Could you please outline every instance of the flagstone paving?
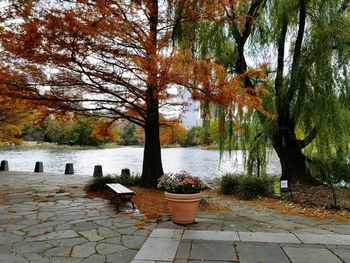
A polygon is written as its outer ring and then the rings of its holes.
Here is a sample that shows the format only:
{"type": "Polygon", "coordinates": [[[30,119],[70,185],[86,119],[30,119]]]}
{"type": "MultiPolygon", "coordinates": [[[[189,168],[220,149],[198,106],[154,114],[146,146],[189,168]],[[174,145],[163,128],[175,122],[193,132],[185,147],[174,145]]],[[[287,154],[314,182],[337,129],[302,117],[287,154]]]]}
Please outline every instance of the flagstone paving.
{"type": "Polygon", "coordinates": [[[159,219],[143,224],[144,216],[138,213],[130,214],[117,213],[108,201],[98,198],[90,199],[86,197],[83,189],[90,177],[75,175],[62,175],[43,173],[17,172],[0,172],[0,262],[61,262],[115,262],[119,263],[128,262],[138,263],[143,262],[218,262],[350,262],[350,224],[328,220],[286,215],[272,210],[259,207],[245,206],[235,203],[225,203],[231,208],[231,212],[217,212],[199,213],[195,223],[185,227],[171,223],[168,214],[159,219]]]}
{"type": "Polygon", "coordinates": [[[0,172],[0,262],[116,262],[130,262],[146,240],[151,231],[156,226],[151,224],[141,231],[134,225],[142,220],[143,216],[139,214],[127,215],[118,214],[108,201],[98,198],[92,199],[86,198],[83,188],[89,178],[75,175],[58,175],[43,173],[38,174],[19,172],[0,172]]]}

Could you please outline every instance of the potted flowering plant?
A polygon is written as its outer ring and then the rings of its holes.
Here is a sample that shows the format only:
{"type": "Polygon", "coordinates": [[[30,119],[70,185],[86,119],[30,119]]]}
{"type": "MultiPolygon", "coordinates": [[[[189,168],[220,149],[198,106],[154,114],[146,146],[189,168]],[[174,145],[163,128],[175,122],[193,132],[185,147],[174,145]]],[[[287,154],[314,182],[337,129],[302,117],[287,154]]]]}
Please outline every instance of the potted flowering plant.
{"type": "Polygon", "coordinates": [[[189,224],[194,222],[198,208],[201,197],[200,190],[204,188],[204,184],[200,178],[193,176],[189,173],[185,171],[181,171],[176,173],[168,173],[159,178],[158,187],[165,190],[165,197],[168,202],[170,212],[173,223],[184,224],[189,224]]]}

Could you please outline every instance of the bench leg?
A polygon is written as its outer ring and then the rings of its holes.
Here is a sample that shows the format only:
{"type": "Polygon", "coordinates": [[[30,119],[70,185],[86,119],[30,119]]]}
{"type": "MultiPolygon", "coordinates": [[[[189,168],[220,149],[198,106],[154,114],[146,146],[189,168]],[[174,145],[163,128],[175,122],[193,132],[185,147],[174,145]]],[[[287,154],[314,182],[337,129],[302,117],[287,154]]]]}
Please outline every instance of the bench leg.
{"type": "Polygon", "coordinates": [[[118,213],[119,211],[119,205],[124,202],[127,203],[128,202],[132,204],[132,209],[135,210],[136,208],[136,207],[133,202],[134,201],[128,200],[125,200],[118,202],[116,209],[118,213]]]}
{"type": "Polygon", "coordinates": [[[116,211],[119,212],[119,206],[122,202],[122,200],[119,200],[119,201],[116,206],[116,211]]]}
{"type": "Polygon", "coordinates": [[[129,201],[131,202],[133,209],[134,211],[136,208],[132,200],[130,199],[129,201]]]}
{"type": "Polygon", "coordinates": [[[121,195],[115,194],[115,199],[114,199],[111,200],[111,204],[115,203],[114,202],[114,200],[116,200],[116,206],[115,210],[118,212],[120,212],[119,208],[120,204],[124,202],[128,202],[132,204],[132,209],[135,210],[136,208],[136,207],[134,203],[131,199],[132,199],[133,195],[121,195]]]}

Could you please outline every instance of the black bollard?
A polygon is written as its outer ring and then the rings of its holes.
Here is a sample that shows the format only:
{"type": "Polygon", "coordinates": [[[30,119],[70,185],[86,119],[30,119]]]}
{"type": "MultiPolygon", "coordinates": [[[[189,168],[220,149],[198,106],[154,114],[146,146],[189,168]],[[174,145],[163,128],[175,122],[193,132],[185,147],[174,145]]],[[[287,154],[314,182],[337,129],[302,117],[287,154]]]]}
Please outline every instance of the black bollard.
{"type": "Polygon", "coordinates": [[[43,168],[43,162],[36,162],[34,171],[35,173],[39,173],[44,171],[43,168]]]}
{"type": "Polygon", "coordinates": [[[93,177],[101,177],[103,176],[102,167],[101,165],[95,165],[94,170],[93,177]]]}
{"type": "Polygon", "coordinates": [[[9,171],[8,161],[6,160],[2,160],[1,162],[0,171],[9,171]]]}
{"type": "Polygon", "coordinates": [[[65,174],[74,174],[74,172],[73,163],[66,163],[65,172],[65,174]]]}
{"type": "Polygon", "coordinates": [[[125,168],[121,170],[121,177],[130,177],[130,169],[126,168],[125,168]]]}

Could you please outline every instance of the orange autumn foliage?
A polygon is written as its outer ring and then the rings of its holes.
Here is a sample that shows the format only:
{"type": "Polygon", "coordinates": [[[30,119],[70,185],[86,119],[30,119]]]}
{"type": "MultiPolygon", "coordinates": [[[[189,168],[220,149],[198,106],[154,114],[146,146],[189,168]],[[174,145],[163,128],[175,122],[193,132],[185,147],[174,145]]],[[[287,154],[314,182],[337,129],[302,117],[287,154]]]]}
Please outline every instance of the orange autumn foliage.
{"type": "Polygon", "coordinates": [[[18,144],[22,142],[18,137],[21,133],[23,127],[25,123],[32,119],[33,112],[29,109],[27,104],[25,102],[18,100],[14,100],[8,97],[0,96],[0,145],[4,143],[11,143],[18,144]]]}
{"type": "Polygon", "coordinates": [[[171,121],[163,121],[164,124],[161,126],[160,131],[160,143],[163,145],[171,144],[175,144],[185,139],[187,134],[187,129],[178,121],[173,121],[169,120],[171,121]]]}
{"type": "MultiPolygon", "coordinates": [[[[179,0],[170,1],[171,6],[181,9],[181,13],[175,13],[170,17],[158,7],[164,2],[147,0],[134,2],[124,1],[112,2],[98,1],[94,2],[84,1],[62,1],[63,4],[49,6],[42,0],[21,2],[12,0],[13,8],[9,19],[24,17],[23,22],[3,24],[0,38],[14,69],[23,74],[31,83],[27,89],[18,89],[18,86],[12,89],[13,95],[44,100],[51,106],[65,110],[90,110],[99,111],[110,118],[125,118],[143,127],[150,115],[147,111],[151,106],[147,101],[161,102],[160,106],[173,103],[168,100],[175,96],[167,92],[170,85],[186,86],[191,92],[194,99],[208,101],[228,107],[233,103],[237,103],[239,110],[245,106],[255,107],[263,112],[257,92],[246,89],[240,76],[228,74],[225,68],[216,64],[210,59],[195,59],[189,50],[183,50],[168,47],[174,34],[170,29],[175,24],[187,19],[191,21],[210,21],[218,23],[227,22],[243,29],[246,20],[252,19],[243,12],[253,1],[231,0],[221,0],[214,3],[203,0],[196,2],[201,6],[201,10],[193,9],[191,1],[179,0]],[[46,89],[45,94],[37,88],[38,82],[46,89]],[[22,63],[13,60],[13,56],[20,58],[22,63]],[[82,101],[89,101],[89,106],[84,105],[82,101]],[[152,21],[159,21],[151,28],[152,21]],[[234,14],[228,18],[227,13],[234,14]]],[[[247,76],[264,78],[263,70],[247,70],[247,76]]]]}
{"type": "Polygon", "coordinates": [[[105,120],[100,120],[94,124],[94,128],[91,133],[91,136],[100,140],[109,139],[113,141],[115,141],[117,137],[117,135],[115,131],[113,129],[112,123],[105,120]]]}
{"type": "MultiPolygon", "coordinates": [[[[189,89],[195,99],[210,101],[224,105],[237,104],[242,109],[245,105],[262,109],[256,92],[248,92],[239,76],[231,76],[226,69],[210,60],[200,60],[187,54],[192,52],[183,51],[174,45],[177,25],[185,21],[197,21],[204,19],[219,22],[225,11],[221,2],[215,6],[212,1],[201,0],[194,2],[190,0],[142,0],[138,1],[120,0],[103,1],[39,0],[7,0],[8,8],[0,9],[0,38],[2,56],[12,71],[22,78],[0,78],[0,85],[7,85],[11,90],[5,94],[0,89],[0,94],[28,100],[32,103],[42,102],[50,110],[61,113],[69,111],[92,113],[113,121],[126,119],[142,128],[144,132],[145,144],[142,179],[145,186],[155,187],[158,177],[163,174],[159,136],[160,122],[160,109],[183,103],[173,99],[178,96],[170,92],[171,87],[180,87],[189,89]]],[[[98,136],[102,135],[105,126],[101,125],[94,133],[98,136]]],[[[233,1],[235,7],[242,8],[235,3],[244,3],[240,1],[233,1]]],[[[238,23],[243,16],[239,15],[235,19],[238,23]]]]}
{"type": "MultiPolygon", "coordinates": [[[[186,127],[182,125],[179,121],[180,120],[168,120],[163,118],[161,121],[160,132],[160,144],[163,145],[167,145],[176,144],[185,139],[187,134],[187,131],[186,127]]],[[[144,132],[142,128],[138,128],[135,133],[135,137],[139,142],[144,143],[144,135],[143,137],[144,132]]]]}

